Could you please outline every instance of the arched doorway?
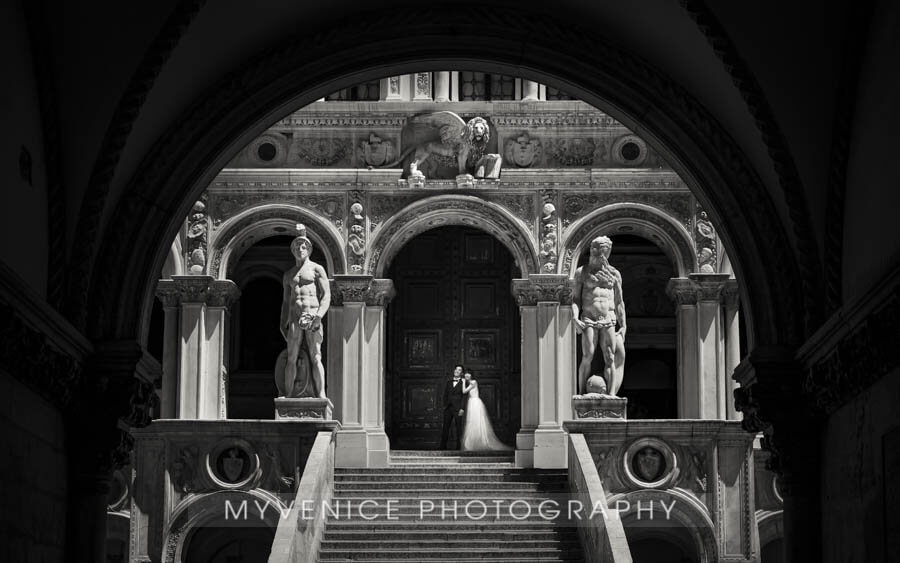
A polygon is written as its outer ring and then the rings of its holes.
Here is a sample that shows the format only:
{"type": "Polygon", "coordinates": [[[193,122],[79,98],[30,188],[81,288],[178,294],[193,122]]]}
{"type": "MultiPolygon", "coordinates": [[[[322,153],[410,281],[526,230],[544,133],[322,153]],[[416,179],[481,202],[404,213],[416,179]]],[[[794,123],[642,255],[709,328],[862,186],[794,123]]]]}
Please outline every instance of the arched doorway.
{"type": "MultiPolygon", "coordinates": [[[[394,449],[433,449],[439,446],[443,408],[442,400],[444,385],[455,364],[463,364],[478,379],[481,393],[498,437],[512,445],[520,425],[520,331],[518,310],[510,290],[510,280],[520,275],[506,247],[487,233],[471,227],[447,226],[427,231],[410,240],[393,259],[388,275],[394,282],[398,294],[388,308],[387,339],[388,344],[385,395],[386,430],[394,449]]],[[[449,446],[453,448],[457,443],[452,435],[449,446]]]]}
{"type": "Polygon", "coordinates": [[[228,563],[254,563],[267,560],[271,550],[275,534],[275,530],[267,526],[253,526],[237,527],[233,525],[225,525],[221,522],[214,522],[220,526],[210,525],[196,528],[190,532],[189,536],[186,540],[186,547],[182,553],[182,561],[187,562],[228,563]]]}

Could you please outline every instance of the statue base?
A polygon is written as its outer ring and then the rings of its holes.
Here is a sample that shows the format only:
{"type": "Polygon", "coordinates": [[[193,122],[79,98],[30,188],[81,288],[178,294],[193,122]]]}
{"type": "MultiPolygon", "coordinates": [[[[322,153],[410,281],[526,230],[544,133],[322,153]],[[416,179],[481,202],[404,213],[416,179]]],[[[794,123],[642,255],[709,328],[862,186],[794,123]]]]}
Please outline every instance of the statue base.
{"type": "Polygon", "coordinates": [[[577,419],[618,419],[625,420],[626,416],[627,398],[597,393],[589,393],[582,395],[575,395],[573,398],[573,410],[577,419]]]}
{"type": "Polygon", "coordinates": [[[298,419],[315,420],[332,420],[332,415],[334,406],[330,399],[324,398],[305,397],[299,398],[282,398],[274,398],[276,420],[294,420],[298,419]]]}

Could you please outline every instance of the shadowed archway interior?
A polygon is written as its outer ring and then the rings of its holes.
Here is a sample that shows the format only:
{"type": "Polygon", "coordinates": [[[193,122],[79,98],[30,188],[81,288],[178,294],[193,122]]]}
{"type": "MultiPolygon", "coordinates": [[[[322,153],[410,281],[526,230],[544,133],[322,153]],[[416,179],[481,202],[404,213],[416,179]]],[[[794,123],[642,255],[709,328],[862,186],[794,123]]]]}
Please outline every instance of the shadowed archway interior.
{"type": "MultiPolygon", "coordinates": [[[[388,271],[398,293],[388,308],[386,385],[385,398],[386,429],[393,449],[433,449],[439,445],[444,405],[443,398],[444,388],[456,364],[462,364],[478,380],[480,393],[498,437],[507,444],[513,444],[520,425],[520,346],[518,311],[510,290],[510,281],[519,275],[510,253],[502,244],[484,231],[464,226],[447,226],[427,231],[410,240],[393,259],[388,271]]],[[[457,450],[459,437],[452,430],[448,447],[457,450]]]]}

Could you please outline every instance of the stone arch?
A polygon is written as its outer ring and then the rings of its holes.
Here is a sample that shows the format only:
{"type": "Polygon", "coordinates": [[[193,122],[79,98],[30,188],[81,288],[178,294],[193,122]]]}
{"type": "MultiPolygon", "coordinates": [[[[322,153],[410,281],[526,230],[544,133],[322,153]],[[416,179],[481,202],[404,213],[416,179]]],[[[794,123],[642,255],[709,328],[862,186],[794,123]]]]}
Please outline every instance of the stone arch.
{"type": "Polygon", "coordinates": [[[229,505],[240,514],[246,502],[246,521],[270,527],[273,531],[277,529],[281,509],[285,507],[276,495],[261,489],[246,490],[226,490],[193,496],[183,501],[173,512],[165,540],[162,563],[177,563],[183,560],[182,554],[187,545],[187,540],[191,531],[211,522],[224,517],[229,505]],[[253,501],[269,508],[260,512],[253,501]]]}
{"type": "MultiPolygon", "coordinates": [[[[652,507],[654,520],[659,519],[663,522],[669,522],[672,529],[671,523],[673,519],[680,532],[687,531],[693,543],[693,547],[699,557],[699,563],[712,563],[718,561],[718,551],[714,524],[703,504],[691,495],[675,489],[662,490],[654,489],[643,489],[614,495],[608,499],[607,504],[611,509],[617,506],[619,501],[628,502],[628,509],[620,512],[619,516],[626,528],[629,522],[636,521],[638,516],[637,509],[640,500],[642,509],[641,518],[646,519],[650,516],[646,507],[652,507]],[[668,521],[666,510],[659,502],[664,502],[666,507],[670,507],[668,521]]],[[[661,526],[656,536],[665,536],[665,526],[661,526]]]]}
{"type": "Polygon", "coordinates": [[[526,226],[501,207],[473,196],[463,195],[442,195],[418,201],[407,206],[391,218],[374,235],[364,271],[383,278],[394,256],[410,240],[423,232],[437,227],[449,225],[466,225],[480,229],[492,235],[508,248],[520,270],[520,275],[526,278],[529,273],[538,273],[538,261],[532,238],[526,226]]]}
{"type": "Polygon", "coordinates": [[[249,209],[227,220],[214,232],[209,244],[208,274],[219,279],[226,279],[244,251],[259,240],[273,236],[294,236],[297,222],[307,225],[307,235],[318,247],[323,249],[326,259],[326,270],[331,275],[345,273],[346,262],[341,233],[331,224],[319,216],[313,211],[299,206],[280,204],[272,204],[249,209]]]}
{"type": "Polygon", "coordinates": [[[783,510],[775,511],[757,511],[757,521],[759,544],[761,550],[769,542],[784,538],[783,510]]]}
{"type": "Polygon", "coordinates": [[[697,270],[696,257],[690,235],[684,227],[663,212],[651,206],[635,203],[615,203],[598,209],[573,224],[563,238],[559,272],[574,276],[578,258],[594,237],[601,235],[609,235],[623,233],[640,235],[658,245],[672,262],[679,277],[684,277],[697,270]]]}
{"type": "Polygon", "coordinates": [[[691,188],[720,230],[719,234],[730,250],[748,308],[745,318],[754,343],[796,345],[802,342],[810,316],[797,304],[816,302],[815,291],[801,291],[813,268],[804,255],[793,252],[794,245],[758,173],[732,137],[691,94],[642,59],[611,44],[592,30],[531,12],[527,7],[513,12],[480,6],[475,12],[425,4],[400,14],[379,14],[372,18],[354,18],[316,34],[297,36],[247,61],[191,106],[191,112],[170,127],[130,179],[118,201],[107,204],[116,220],[105,224],[95,262],[84,276],[73,275],[75,315],[90,316],[89,334],[95,338],[130,338],[138,336],[150,310],[138,303],[156,279],[150,264],[160,264],[158,240],[172,240],[179,225],[169,216],[185,217],[193,202],[230,158],[281,116],[339,88],[380,77],[418,71],[463,67],[476,71],[501,72],[560,87],[581,99],[602,109],[641,136],[668,161],[691,188]],[[418,32],[428,33],[430,41],[423,46],[418,32]],[[542,38],[541,49],[532,49],[534,37],[542,38]],[[198,130],[208,142],[196,143],[198,130]]]}

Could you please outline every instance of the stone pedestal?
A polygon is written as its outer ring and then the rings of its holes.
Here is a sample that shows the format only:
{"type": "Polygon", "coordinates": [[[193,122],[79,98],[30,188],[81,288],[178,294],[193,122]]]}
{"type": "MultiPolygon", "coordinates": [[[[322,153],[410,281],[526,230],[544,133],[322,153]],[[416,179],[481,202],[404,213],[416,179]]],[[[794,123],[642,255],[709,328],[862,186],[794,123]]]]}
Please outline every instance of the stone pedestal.
{"type": "Polygon", "coordinates": [[[512,289],[520,309],[522,324],[521,368],[522,372],[522,427],[516,438],[516,462],[518,466],[542,468],[567,468],[567,435],[562,426],[563,421],[572,419],[571,397],[576,387],[575,346],[571,304],[571,288],[567,275],[533,275],[526,279],[513,280],[512,289]]]}
{"type": "Polygon", "coordinates": [[[301,398],[274,398],[276,420],[292,419],[311,420],[332,420],[334,406],[330,399],[322,398],[303,397],[301,398]]]}
{"type": "Polygon", "coordinates": [[[574,414],[577,419],[626,419],[627,398],[610,396],[597,393],[590,393],[582,395],[575,395],[572,400],[574,414]]]}

